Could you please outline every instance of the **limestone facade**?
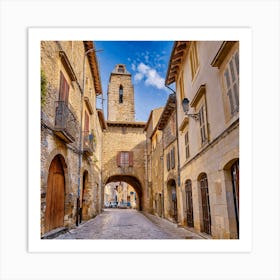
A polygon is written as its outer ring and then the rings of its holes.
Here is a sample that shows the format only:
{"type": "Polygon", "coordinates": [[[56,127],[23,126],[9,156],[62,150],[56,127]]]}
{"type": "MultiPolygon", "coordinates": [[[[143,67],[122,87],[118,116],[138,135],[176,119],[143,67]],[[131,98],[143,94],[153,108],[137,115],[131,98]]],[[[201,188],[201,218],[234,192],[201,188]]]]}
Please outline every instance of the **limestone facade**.
{"type": "Polygon", "coordinates": [[[175,42],[171,56],[166,81],[166,85],[176,82],[176,96],[177,104],[179,152],[180,158],[179,164],[180,168],[181,202],[183,207],[179,208],[179,219],[182,224],[193,228],[198,231],[206,233],[215,238],[223,239],[238,238],[239,234],[239,98],[239,42],[207,41],[198,41],[196,42],[175,42]],[[178,57],[181,62],[176,64],[178,57]],[[187,106],[184,111],[183,103],[187,106]]]}
{"type": "Polygon", "coordinates": [[[86,51],[94,47],[92,41],[41,41],[41,72],[46,81],[46,88],[41,106],[41,236],[58,227],[73,227],[79,219],[86,220],[100,213],[101,207],[101,156],[102,130],[97,112],[95,108],[95,96],[101,93],[101,87],[96,59],[94,52],[88,53],[84,61],[84,55],[86,51]],[[82,154],[81,159],[78,154],[82,154]]]}

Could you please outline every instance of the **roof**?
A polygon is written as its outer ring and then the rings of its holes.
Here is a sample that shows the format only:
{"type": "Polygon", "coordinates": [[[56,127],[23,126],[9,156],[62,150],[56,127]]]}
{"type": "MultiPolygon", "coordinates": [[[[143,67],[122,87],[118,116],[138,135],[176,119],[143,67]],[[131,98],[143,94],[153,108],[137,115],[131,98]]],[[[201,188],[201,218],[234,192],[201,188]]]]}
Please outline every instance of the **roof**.
{"type": "Polygon", "coordinates": [[[111,73],[111,74],[126,75],[131,75],[127,70],[125,64],[117,64],[111,73]]]}
{"type": "MultiPolygon", "coordinates": [[[[87,56],[88,58],[91,71],[92,75],[94,79],[94,84],[96,96],[102,94],[102,89],[100,76],[98,63],[96,55],[96,52],[89,52],[87,56]]],[[[83,41],[85,47],[85,51],[96,48],[94,46],[94,45],[93,41],[83,41]]]]}
{"type": "Polygon", "coordinates": [[[147,130],[149,125],[152,120],[153,116],[154,115],[156,111],[162,111],[164,107],[160,107],[156,108],[152,110],[151,111],[147,122],[146,123],[146,127],[145,125],[144,131],[145,131],[147,130]]]}
{"type": "Polygon", "coordinates": [[[98,116],[99,120],[102,130],[108,129],[107,128],[107,127],[103,112],[103,110],[99,109],[97,109],[98,116]]]}
{"type": "Polygon", "coordinates": [[[158,125],[156,126],[154,132],[156,129],[160,130],[164,129],[170,117],[176,108],[176,97],[175,93],[171,93],[173,94],[170,94],[163,111],[158,122],[158,125]]]}
{"type": "Polygon", "coordinates": [[[179,72],[181,64],[182,63],[187,52],[190,44],[189,45],[189,41],[176,41],[173,46],[172,52],[171,55],[169,62],[167,74],[166,73],[165,85],[169,85],[176,81],[177,80],[177,76],[179,72]]]}
{"type": "Polygon", "coordinates": [[[133,122],[117,121],[107,121],[107,124],[110,128],[110,126],[123,127],[135,127],[144,128],[146,126],[146,122],[133,122]]]}

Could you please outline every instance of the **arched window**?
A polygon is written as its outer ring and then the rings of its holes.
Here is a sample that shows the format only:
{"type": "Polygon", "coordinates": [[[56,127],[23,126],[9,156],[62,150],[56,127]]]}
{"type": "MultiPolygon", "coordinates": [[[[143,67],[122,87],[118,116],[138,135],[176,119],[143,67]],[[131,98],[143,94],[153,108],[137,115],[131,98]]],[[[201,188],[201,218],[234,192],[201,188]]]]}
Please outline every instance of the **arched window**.
{"type": "Polygon", "coordinates": [[[119,65],[118,70],[119,73],[124,73],[124,66],[123,65],[119,65]]]}
{"type": "Polygon", "coordinates": [[[120,85],[119,90],[119,103],[123,103],[123,87],[124,86],[120,85]]]}

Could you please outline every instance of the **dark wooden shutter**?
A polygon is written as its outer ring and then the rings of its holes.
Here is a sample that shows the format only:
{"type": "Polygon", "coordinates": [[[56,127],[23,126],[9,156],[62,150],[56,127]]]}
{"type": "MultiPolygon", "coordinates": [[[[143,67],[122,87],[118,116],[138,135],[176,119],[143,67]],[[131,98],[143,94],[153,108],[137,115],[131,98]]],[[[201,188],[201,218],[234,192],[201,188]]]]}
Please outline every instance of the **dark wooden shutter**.
{"type": "Polygon", "coordinates": [[[89,131],[89,116],[85,110],[85,120],[84,127],[84,131],[88,133],[89,131]]]}
{"type": "Polygon", "coordinates": [[[174,169],[175,167],[175,148],[173,147],[171,151],[171,168],[174,169]]]}
{"type": "Polygon", "coordinates": [[[131,150],[129,153],[129,166],[132,167],[133,167],[133,153],[131,150]]]}
{"type": "Polygon", "coordinates": [[[60,84],[59,95],[59,99],[60,101],[64,101],[67,105],[68,104],[69,94],[69,86],[62,72],[60,70],[60,84]]]}
{"type": "Polygon", "coordinates": [[[169,152],[166,156],[167,165],[167,169],[169,172],[170,168],[170,154],[169,152]]]}
{"type": "Polygon", "coordinates": [[[117,157],[116,161],[117,159],[117,166],[120,167],[121,165],[121,152],[118,152],[117,157]]]}

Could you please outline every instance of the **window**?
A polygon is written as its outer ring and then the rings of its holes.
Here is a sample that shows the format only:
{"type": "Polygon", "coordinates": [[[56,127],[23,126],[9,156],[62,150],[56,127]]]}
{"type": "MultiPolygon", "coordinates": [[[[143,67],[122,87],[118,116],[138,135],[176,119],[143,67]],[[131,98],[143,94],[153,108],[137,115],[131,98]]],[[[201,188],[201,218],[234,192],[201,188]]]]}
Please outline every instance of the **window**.
{"type": "Polygon", "coordinates": [[[68,104],[69,90],[69,86],[66,79],[65,78],[62,72],[60,70],[60,82],[59,97],[59,101],[63,101],[67,104],[68,104]]]}
{"type": "Polygon", "coordinates": [[[189,139],[188,132],[186,132],[185,137],[185,151],[186,159],[188,159],[190,155],[189,152],[189,139]]]}
{"type": "Polygon", "coordinates": [[[133,152],[127,151],[121,151],[123,152],[119,152],[117,156],[117,166],[120,167],[132,167],[133,165],[133,152]]]}
{"type": "Polygon", "coordinates": [[[119,65],[118,70],[119,73],[124,73],[124,66],[123,65],[119,65]]]}
{"type": "Polygon", "coordinates": [[[167,170],[168,172],[170,169],[170,154],[169,152],[166,156],[167,170]]]}
{"type": "Polygon", "coordinates": [[[206,124],[205,119],[204,106],[202,106],[199,111],[199,115],[200,129],[201,139],[201,143],[203,144],[207,141],[206,132],[206,124]]]}
{"type": "Polygon", "coordinates": [[[199,64],[198,62],[197,47],[196,42],[193,42],[190,48],[190,64],[191,68],[192,80],[193,80],[197,72],[199,64]]]}
{"type": "Polygon", "coordinates": [[[85,115],[84,128],[84,132],[88,134],[89,132],[89,116],[87,112],[85,110],[85,115]]]}
{"type": "Polygon", "coordinates": [[[123,103],[123,87],[124,86],[120,85],[119,90],[119,103],[123,103]]]}
{"type": "Polygon", "coordinates": [[[174,146],[171,150],[170,154],[171,158],[171,168],[174,169],[175,167],[175,148],[174,146]]]}
{"type": "Polygon", "coordinates": [[[231,116],[232,116],[238,112],[239,112],[239,53],[238,51],[234,53],[225,69],[223,76],[226,93],[230,107],[231,116]]]}

